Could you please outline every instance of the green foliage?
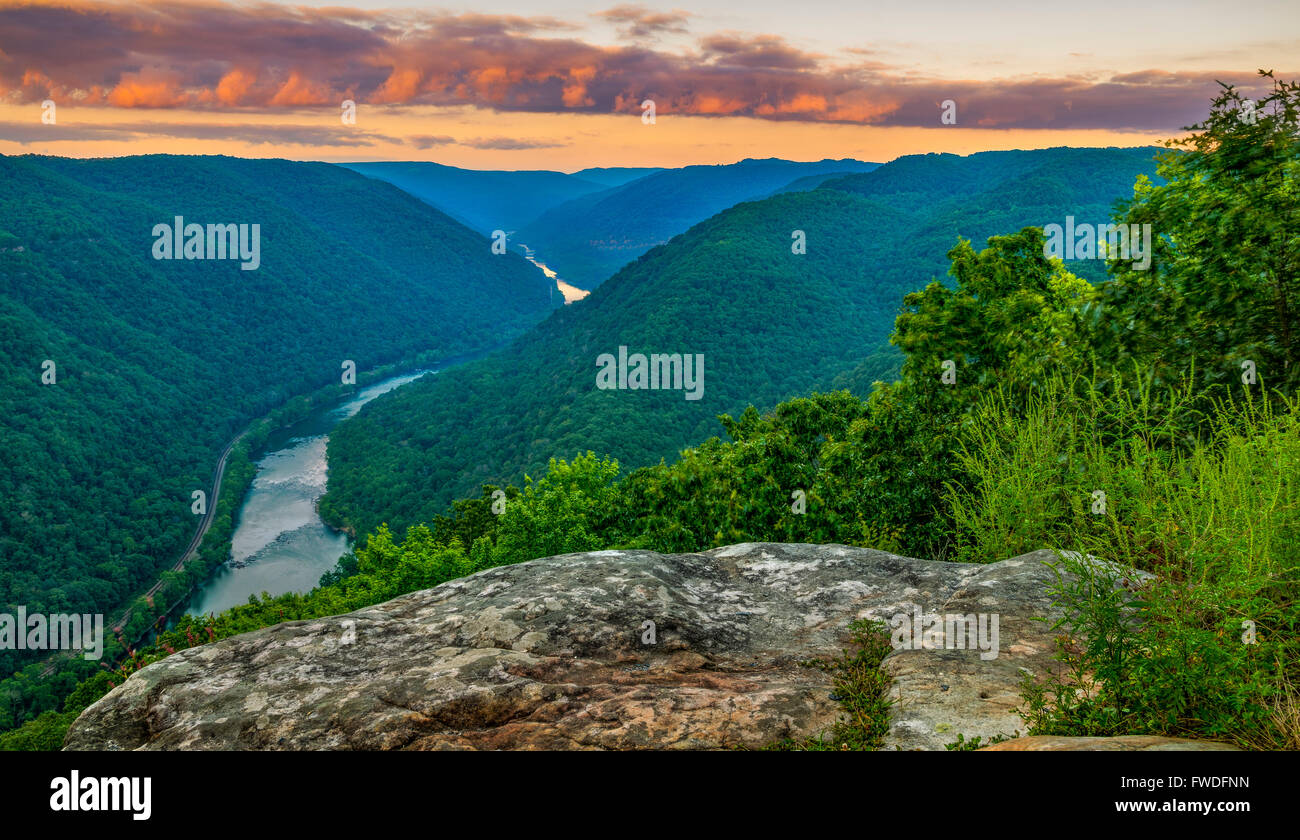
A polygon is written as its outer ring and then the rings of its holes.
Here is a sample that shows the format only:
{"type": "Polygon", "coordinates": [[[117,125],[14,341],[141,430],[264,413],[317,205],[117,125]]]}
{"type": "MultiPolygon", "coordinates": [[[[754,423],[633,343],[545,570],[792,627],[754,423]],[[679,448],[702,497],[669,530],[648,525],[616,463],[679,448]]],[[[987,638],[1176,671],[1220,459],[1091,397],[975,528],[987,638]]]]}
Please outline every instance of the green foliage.
{"type": "Polygon", "coordinates": [[[1169,384],[1194,375],[1197,388],[1239,381],[1243,361],[1253,361],[1262,382],[1291,391],[1300,383],[1300,195],[1300,84],[1275,81],[1271,73],[1261,73],[1273,90],[1259,101],[1253,124],[1242,96],[1230,85],[1213,101],[1209,117],[1183,138],[1166,144],[1186,151],[1161,157],[1158,172],[1168,182],[1159,187],[1140,178],[1131,200],[1124,204],[1122,222],[1151,225],[1156,246],[1151,268],[1143,272],[1118,259],[1111,264],[1114,279],[1094,313],[1098,347],[1108,365],[1127,372],[1136,358],[1156,381],[1169,384]]]}
{"type": "Polygon", "coordinates": [[[1018,410],[1001,393],[982,405],[960,459],[975,485],[969,490],[954,488],[951,498],[964,558],[990,560],[1048,547],[1061,553],[1056,599],[1065,612],[1060,654],[1067,666],[1063,673],[1027,687],[1026,714],[1033,734],[1104,735],[1142,733],[1225,738],[1279,749],[1295,743],[1298,733],[1277,708],[1295,701],[1290,687],[1300,676],[1300,602],[1300,551],[1293,538],[1300,530],[1300,417],[1295,399],[1281,401],[1281,408],[1252,396],[1220,399],[1204,418],[1200,435],[1181,434],[1173,407],[1192,398],[1184,392],[1160,400],[1134,399],[1126,389],[1106,397],[1057,384],[1018,410]],[[1093,512],[1095,490],[1105,491],[1105,513],[1093,512]],[[1246,644],[1243,622],[1254,622],[1256,642],[1246,644]]]}
{"type": "Polygon", "coordinates": [[[928,555],[944,553],[947,539],[946,519],[935,516],[935,506],[956,462],[946,455],[945,434],[956,434],[954,422],[946,433],[924,400],[901,399],[902,389],[882,385],[867,403],[844,391],[781,402],[771,414],[761,415],[751,406],[737,420],[723,414],[719,419],[732,440],[713,439],[681,453],[677,462],[634,470],[620,485],[603,529],[610,544],[674,552],[690,552],[746,541],[841,543],[928,555]]]}
{"type": "Polygon", "coordinates": [[[682,453],[676,463],[637,470],[621,486],[610,518],[629,545],[664,551],[693,551],[777,534],[782,541],[801,542],[834,540],[832,515],[823,502],[824,449],[845,435],[851,422],[865,413],[865,403],[844,392],[782,402],[772,414],[761,417],[751,405],[738,420],[725,415],[719,418],[733,441],[725,443],[716,438],[682,453]],[[795,492],[802,491],[808,516],[796,510],[795,492]]]}
{"type": "Polygon", "coordinates": [[[603,517],[615,494],[612,483],[619,470],[618,464],[608,458],[598,459],[589,452],[568,463],[552,458],[546,476],[538,483],[527,477],[523,492],[507,503],[501,516],[492,553],[493,565],[513,564],[536,558],[605,548],[605,536],[597,532],[597,524],[603,517]]]}
{"type": "Polygon", "coordinates": [[[958,733],[957,740],[944,745],[947,751],[974,751],[1006,741],[1018,736],[1018,732],[1011,735],[1001,734],[995,735],[985,741],[982,736],[976,736],[968,740],[962,733],[958,733]]]}
{"type": "Polygon", "coordinates": [[[0,750],[9,751],[57,751],[61,749],[68,729],[77,715],[51,711],[47,711],[17,729],[0,734],[0,750]]]}
{"type": "Polygon", "coordinates": [[[957,388],[944,388],[945,392],[966,398],[999,383],[1012,382],[1025,391],[1040,386],[1052,372],[1079,367],[1085,359],[1088,344],[1081,328],[1081,310],[1097,293],[1089,283],[1054,265],[1044,254],[1044,238],[1040,228],[1024,228],[1018,235],[990,237],[987,248],[978,252],[965,240],[948,252],[954,284],[952,289],[936,282],[922,291],[906,294],[892,341],[906,354],[905,377],[938,391],[943,360],[954,361],[957,388]]]}
{"type": "Polygon", "coordinates": [[[109,691],[115,683],[115,675],[107,671],[98,671],[94,675],[78,684],[65,700],[61,711],[47,710],[21,726],[0,734],[0,751],[56,751],[62,748],[67,729],[81,712],[109,691]]]}
{"type": "Polygon", "coordinates": [[[1121,205],[1119,222],[1151,225],[1157,239],[1151,270],[1139,271],[1118,258],[1109,264],[1113,277],[1083,309],[1082,329],[1097,365],[1089,378],[1069,379],[1063,371],[1028,393],[1014,380],[980,402],[957,454],[967,483],[948,486],[961,559],[989,560],[1049,546],[1061,553],[1058,604],[1065,609],[1059,655],[1066,670],[1041,682],[1027,681],[1025,716],[1037,734],[1100,734],[1151,733],[1226,738],[1248,746],[1293,749],[1300,743],[1300,697],[1297,693],[1297,530],[1300,520],[1300,423],[1297,419],[1297,261],[1298,87],[1261,73],[1273,85],[1251,121],[1243,98],[1230,86],[1214,100],[1209,118],[1177,142],[1186,151],[1160,160],[1161,187],[1140,178],[1132,200],[1121,205]],[[1247,359],[1276,390],[1267,392],[1240,377],[1247,359]],[[1093,512],[1098,491],[1105,493],[1104,516],[1093,512]]]}
{"type": "Polygon", "coordinates": [[[898,546],[907,553],[943,559],[950,553],[952,525],[941,499],[945,487],[966,481],[953,453],[972,406],[989,387],[1000,386],[1023,396],[1042,386],[1053,371],[1080,366],[1089,349],[1081,332],[1080,311],[1096,295],[1093,287],[1047,260],[1041,230],[1027,227],[1015,235],[991,237],[981,252],[962,240],[948,252],[954,284],[950,287],[936,282],[905,296],[891,341],[904,354],[903,377],[899,383],[878,386],[872,395],[870,416],[854,425],[845,443],[828,452],[837,509],[853,508],[855,500],[870,499],[870,505],[855,504],[875,535],[896,533],[898,546]]]}

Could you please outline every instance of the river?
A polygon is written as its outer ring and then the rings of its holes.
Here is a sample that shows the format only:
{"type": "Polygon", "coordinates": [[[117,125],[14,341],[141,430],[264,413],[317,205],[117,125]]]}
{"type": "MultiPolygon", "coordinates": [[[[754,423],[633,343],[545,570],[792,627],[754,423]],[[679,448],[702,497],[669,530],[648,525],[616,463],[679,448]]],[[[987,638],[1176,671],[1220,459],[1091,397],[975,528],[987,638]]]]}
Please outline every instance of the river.
{"type": "Polygon", "coordinates": [[[437,369],[392,377],[365,388],[343,402],[316,410],[304,419],[271,434],[256,465],[256,475],[239,512],[228,563],[221,565],[193,594],[185,612],[192,615],[215,613],[247,602],[249,595],[306,592],[315,587],[323,573],[332,569],[350,547],[347,536],[323,523],[315,507],[326,489],[328,432],[343,420],[356,414],[367,402],[437,369]]]}
{"type": "Polygon", "coordinates": [[[584,290],[567,283],[558,277],[557,273],[545,264],[535,259],[535,252],[526,245],[520,244],[519,247],[528,261],[541,270],[546,277],[555,282],[557,287],[561,292],[566,306],[591,294],[588,290],[584,290]]]}

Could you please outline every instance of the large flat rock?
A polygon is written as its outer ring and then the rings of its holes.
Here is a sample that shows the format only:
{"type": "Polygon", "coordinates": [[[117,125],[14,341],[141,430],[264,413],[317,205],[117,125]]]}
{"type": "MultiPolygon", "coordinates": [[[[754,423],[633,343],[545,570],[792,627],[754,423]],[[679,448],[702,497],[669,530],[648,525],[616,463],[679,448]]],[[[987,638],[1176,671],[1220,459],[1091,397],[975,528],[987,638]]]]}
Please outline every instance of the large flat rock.
{"type": "Polygon", "coordinates": [[[1051,553],[1044,551],[985,565],[932,562],[843,545],[741,544],[695,554],[668,555],[647,551],[601,551],[553,557],[489,570],[343,616],[287,623],[179,652],[136,673],[83,713],[67,734],[67,749],[701,749],[763,746],[785,737],[804,737],[827,731],[839,713],[826,672],[800,664],[811,657],[834,657],[847,646],[850,621],[913,612],[998,614],[1000,623],[997,658],[975,649],[896,650],[885,661],[898,702],[886,748],[942,749],[960,733],[970,737],[1013,733],[1024,726],[1014,711],[1021,674],[1050,668],[1054,643],[1047,625],[1030,618],[1048,614],[1051,553]],[[655,622],[655,644],[642,640],[646,621],[655,622]]]}

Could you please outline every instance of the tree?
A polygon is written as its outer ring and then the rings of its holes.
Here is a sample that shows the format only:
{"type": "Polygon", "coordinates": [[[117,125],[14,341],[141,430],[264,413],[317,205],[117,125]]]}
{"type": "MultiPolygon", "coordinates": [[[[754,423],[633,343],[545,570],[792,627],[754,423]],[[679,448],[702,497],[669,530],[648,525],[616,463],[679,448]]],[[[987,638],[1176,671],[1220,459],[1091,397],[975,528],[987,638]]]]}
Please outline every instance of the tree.
{"type": "Polygon", "coordinates": [[[1088,354],[1082,319],[1085,306],[1097,296],[1093,286],[1064,269],[1060,261],[1046,257],[1043,232],[1031,227],[1012,235],[989,237],[987,249],[977,252],[964,238],[948,252],[955,289],[934,281],[922,291],[907,294],[891,340],[904,352],[903,378],[909,387],[930,394],[946,391],[960,404],[968,404],[973,395],[1000,384],[1022,389],[1038,387],[1053,371],[1082,364],[1088,354]],[[943,379],[945,361],[953,362],[950,386],[943,379]]]}
{"type": "Polygon", "coordinates": [[[1140,271],[1121,259],[1111,262],[1113,282],[1106,285],[1100,306],[1093,310],[1097,343],[1115,368],[1131,371],[1133,360],[1150,369],[1156,382],[1173,383],[1194,370],[1197,387],[1240,382],[1243,362],[1252,362],[1262,382],[1290,390],[1300,383],[1300,137],[1297,120],[1300,109],[1300,84],[1275,81],[1271,72],[1259,71],[1273,85],[1270,93],[1256,104],[1225,83],[1205,121],[1187,129],[1191,135],[1165,144],[1175,151],[1161,156],[1157,173],[1168,181],[1158,188],[1140,177],[1131,200],[1120,205],[1124,224],[1152,225],[1154,254],[1149,270],[1140,271]]]}

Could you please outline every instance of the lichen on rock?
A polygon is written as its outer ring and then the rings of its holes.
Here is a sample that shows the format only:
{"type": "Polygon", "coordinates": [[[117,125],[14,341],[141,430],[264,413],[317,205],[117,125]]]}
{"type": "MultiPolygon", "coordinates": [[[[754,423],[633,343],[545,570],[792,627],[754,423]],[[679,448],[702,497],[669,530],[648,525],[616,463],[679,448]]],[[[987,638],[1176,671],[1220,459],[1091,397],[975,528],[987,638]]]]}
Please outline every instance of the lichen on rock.
{"type": "Polygon", "coordinates": [[[828,675],[806,661],[840,654],[854,619],[888,619],[917,605],[938,613],[996,613],[1001,620],[997,658],[982,658],[975,649],[910,649],[893,651],[882,665],[894,679],[895,702],[886,748],[942,750],[959,733],[987,738],[1020,729],[1017,686],[1023,673],[1053,667],[1051,624],[1030,620],[1050,612],[1051,552],[1044,551],[985,565],[934,562],[841,545],[737,544],[691,555],[635,550],[571,554],[491,569],[342,616],[283,624],[186,650],[144,668],[85,711],[69,729],[67,749],[689,749],[754,748],[829,731],[839,713],[828,675]]]}

